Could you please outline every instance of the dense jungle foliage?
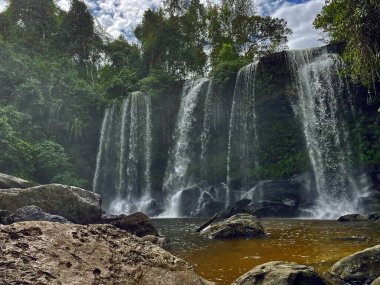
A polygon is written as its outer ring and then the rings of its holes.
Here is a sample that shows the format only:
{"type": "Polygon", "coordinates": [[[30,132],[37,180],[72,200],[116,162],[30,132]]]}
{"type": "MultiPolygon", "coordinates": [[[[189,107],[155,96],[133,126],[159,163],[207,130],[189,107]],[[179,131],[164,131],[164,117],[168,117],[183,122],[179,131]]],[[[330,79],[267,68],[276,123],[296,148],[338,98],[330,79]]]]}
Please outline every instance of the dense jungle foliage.
{"type": "MultiPolygon", "coordinates": [[[[142,22],[134,30],[137,43],[130,42],[122,36],[112,40],[95,21],[85,4],[78,0],[72,0],[69,11],[63,11],[51,0],[8,0],[6,10],[0,13],[0,171],[42,183],[56,182],[90,188],[96,162],[100,126],[104,110],[108,103],[125,98],[130,92],[140,90],[155,96],[155,100],[164,102],[174,94],[178,95],[179,86],[188,78],[207,75],[212,76],[221,94],[230,94],[238,69],[261,56],[286,49],[287,37],[291,32],[284,20],[261,16],[257,13],[253,0],[223,0],[216,4],[203,4],[198,0],[165,0],[159,8],[145,11],[142,22]]],[[[345,43],[343,57],[347,63],[347,72],[355,82],[370,88],[371,100],[378,93],[379,69],[379,7],[377,1],[343,1],[328,1],[314,23],[316,27],[324,29],[329,36],[326,41],[334,43],[345,43]]],[[[363,160],[376,164],[380,162],[379,147],[372,142],[380,140],[380,132],[374,131],[368,140],[362,141],[363,160]]],[[[371,128],[378,129],[377,119],[371,118],[371,128]]]]}

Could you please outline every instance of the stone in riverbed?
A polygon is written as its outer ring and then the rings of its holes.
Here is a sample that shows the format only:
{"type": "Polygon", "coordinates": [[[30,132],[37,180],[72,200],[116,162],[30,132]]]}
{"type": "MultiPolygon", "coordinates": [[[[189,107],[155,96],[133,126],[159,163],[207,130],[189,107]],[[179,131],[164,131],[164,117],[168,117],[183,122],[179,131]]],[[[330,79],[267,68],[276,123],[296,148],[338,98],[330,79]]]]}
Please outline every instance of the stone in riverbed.
{"type": "Polygon", "coordinates": [[[356,253],[352,255],[342,259],[336,263],[329,269],[328,273],[337,284],[369,284],[373,281],[380,276],[380,245],[379,245],[356,253]]]}
{"type": "Polygon", "coordinates": [[[256,284],[269,285],[326,285],[327,283],[316,273],[312,267],[310,267],[291,262],[273,261],[255,267],[251,270],[234,281],[231,285],[252,285],[256,284]]]}
{"type": "Polygon", "coordinates": [[[61,216],[74,223],[84,224],[93,223],[98,223],[101,219],[102,210],[101,207],[101,199],[99,195],[90,191],[75,187],[57,184],[48,184],[25,189],[14,188],[10,189],[0,190],[0,209],[13,213],[18,209],[27,206],[34,205],[40,208],[45,212],[55,215],[61,216]]]}
{"type": "Polygon", "coordinates": [[[338,221],[341,222],[353,222],[364,221],[368,221],[368,219],[366,217],[359,214],[349,214],[339,217],[338,221]]]}
{"type": "Polygon", "coordinates": [[[203,230],[202,229],[201,235],[213,239],[222,239],[243,238],[265,237],[266,235],[264,228],[258,219],[254,216],[247,214],[239,214],[231,217],[225,220],[212,224],[203,230]]]}
{"type": "Polygon", "coordinates": [[[64,223],[70,223],[69,221],[62,217],[61,216],[53,215],[43,212],[41,208],[37,207],[38,206],[30,205],[32,206],[27,206],[19,209],[14,213],[8,216],[6,219],[7,224],[10,224],[18,222],[31,221],[46,221],[64,223]]]}
{"type": "Polygon", "coordinates": [[[0,284],[29,284],[52,285],[64,284],[103,285],[124,284],[128,285],[147,284],[151,285],[166,284],[184,284],[195,285],[212,284],[198,276],[191,265],[167,252],[155,245],[109,225],[90,225],[84,226],[80,225],[43,222],[24,222],[0,227],[0,242],[1,246],[0,257],[0,284]]]}
{"type": "Polygon", "coordinates": [[[148,235],[158,236],[158,232],[150,221],[149,217],[146,214],[139,212],[126,216],[124,214],[121,219],[113,221],[110,224],[118,228],[126,231],[130,233],[138,236],[141,237],[148,235]]]}

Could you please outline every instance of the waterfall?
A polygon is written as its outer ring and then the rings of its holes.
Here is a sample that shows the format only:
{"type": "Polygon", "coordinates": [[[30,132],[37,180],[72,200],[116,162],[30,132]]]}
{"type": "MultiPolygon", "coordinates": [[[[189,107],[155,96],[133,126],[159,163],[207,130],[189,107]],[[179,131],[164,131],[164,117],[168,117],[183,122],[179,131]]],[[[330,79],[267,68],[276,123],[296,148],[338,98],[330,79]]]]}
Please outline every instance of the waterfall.
{"type": "Polygon", "coordinates": [[[259,146],[259,140],[256,127],[257,115],[255,105],[255,84],[257,63],[253,63],[242,68],[238,73],[234,93],[230,121],[228,147],[227,178],[227,191],[226,206],[230,205],[235,199],[231,190],[238,190],[242,187],[251,182],[254,177],[252,172],[259,166],[259,159],[257,153],[259,146]]]}
{"type": "Polygon", "coordinates": [[[199,132],[199,128],[198,125],[202,122],[199,118],[203,118],[203,115],[197,116],[197,109],[207,93],[209,84],[209,80],[203,78],[198,80],[187,80],[183,89],[180,109],[177,117],[177,121],[174,136],[174,146],[171,152],[164,182],[164,189],[170,192],[176,192],[188,186],[193,183],[191,170],[189,168],[195,161],[199,155],[194,151],[198,151],[195,145],[197,142],[198,138],[194,132],[199,132]]]}
{"type": "Polygon", "coordinates": [[[338,72],[339,64],[337,56],[318,49],[299,51],[289,51],[287,56],[297,94],[292,100],[294,112],[302,123],[303,130],[306,142],[308,155],[315,179],[317,198],[315,206],[311,211],[313,216],[317,218],[335,218],[346,213],[358,213],[357,203],[360,190],[359,179],[354,173],[350,160],[352,149],[350,145],[350,133],[346,123],[348,117],[352,116],[352,110],[347,97],[348,90],[344,80],[340,78],[338,72]]]}
{"type": "Polygon", "coordinates": [[[200,168],[199,164],[200,160],[201,146],[200,140],[204,113],[203,107],[210,83],[208,79],[203,78],[196,80],[190,80],[186,81],[182,92],[180,108],[177,116],[177,120],[173,138],[174,144],[170,152],[169,159],[166,171],[163,188],[169,199],[169,203],[165,215],[178,216],[174,209],[178,209],[178,205],[174,204],[179,201],[178,196],[182,190],[189,186],[193,183],[197,183],[200,178],[200,168]],[[174,196],[178,198],[173,199],[174,196]]]}
{"type": "Polygon", "coordinates": [[[101,194],[104,199],[105,208],[112,213],[129,213],[135,211],[148,211],[153,202],[151,198],[151,180],[152,148],[153,140],[152,136],[151,107],[151,101],[150,97],[140,92],[133,92],[127,98],[123,100],[121,108],[116,102],[106,110],[102,125],[100,142],[94,181],[94,191],[101,194]]]}

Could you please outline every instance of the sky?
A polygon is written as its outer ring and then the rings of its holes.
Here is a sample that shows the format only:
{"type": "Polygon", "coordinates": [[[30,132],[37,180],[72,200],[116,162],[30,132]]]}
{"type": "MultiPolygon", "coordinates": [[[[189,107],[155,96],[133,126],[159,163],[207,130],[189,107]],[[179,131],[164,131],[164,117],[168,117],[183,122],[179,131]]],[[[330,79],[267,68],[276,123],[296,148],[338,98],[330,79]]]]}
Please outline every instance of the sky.
{"type": "MultiPolygon", "coordinates": [[[[274,17],[283,18],[287,21],[289,27],[293,30],[293,34],[289,38],[288,45],[290,49],[300,49],[324,45],[319,39],[321,33],[313,28],[312,23],[316,15],[324,4],[324,0],[257,0],[255,1],[259,14],[264,15],[269,15],[274,17]]],[[[143,14],[146,9],[159,6],[162,0],[85,0],[91,12],[97,19],[105,31],[115,38],[120,34],[124,34],[128,39],[133,40],[133,30],[141,21],[143,14]]],[[[70,0],[56,0],[63,10],[69,10],[70,0]]],[[[0,0],[0,12],[5,6],[5,0],[0,0]]],[[[211,2],[216,2],[219,0],[208,0],[211,2]]],[[[205,4],[207,0],[201,0],[205,4]]]]}

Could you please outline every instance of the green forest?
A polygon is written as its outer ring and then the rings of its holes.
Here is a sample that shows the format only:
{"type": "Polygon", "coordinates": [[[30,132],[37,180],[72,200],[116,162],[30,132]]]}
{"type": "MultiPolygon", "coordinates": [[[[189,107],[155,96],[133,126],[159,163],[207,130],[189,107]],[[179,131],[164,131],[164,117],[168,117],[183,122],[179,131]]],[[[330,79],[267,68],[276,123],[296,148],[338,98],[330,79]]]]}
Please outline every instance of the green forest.
{"type": "MultiPolygon", "coordinates": [[[[0,171],[41,183],[60,183],[90,188],[96,162],[96,154],[98,146],[99,128],[107,104],[125,98],[130,92],[140,90],[157,97],[176,92],[185,79],[209,76],[222,85],[231,83],[241,67],[262,56],[287,49],[287,36],[292,33],[284,20],[259,15],[252,0],[222,0],[220,4],[202,5],[199,0],[184,1],[174,0],[165,0],[159,9],[145,11],[142,22],[135,29],[136,42],[130,42],[122,36],[112,40],[97,23],[84,3],[78,0],[73,0],[69,11],[65,12],[58,7],[53,0],[9,0],[5,11],[0,14],[0,171]]],[[[342,57],[346,64],[342,73],[368,89],[368,102],[375,103],[378,94],[380,74],[380,4],[376,0],[362,1],[345,0],[327,2],[315,21],[315,27],[323,29],[326,43],[344,44],[342,57]]],[[[365,154],[363,159],[376,163],[380,161],[380,132],[377,121],[373,121],[370,143],[364,141],[365,154]]]]}

